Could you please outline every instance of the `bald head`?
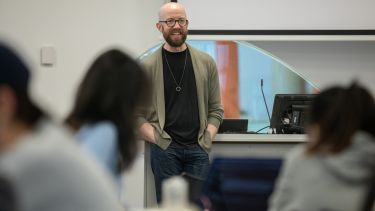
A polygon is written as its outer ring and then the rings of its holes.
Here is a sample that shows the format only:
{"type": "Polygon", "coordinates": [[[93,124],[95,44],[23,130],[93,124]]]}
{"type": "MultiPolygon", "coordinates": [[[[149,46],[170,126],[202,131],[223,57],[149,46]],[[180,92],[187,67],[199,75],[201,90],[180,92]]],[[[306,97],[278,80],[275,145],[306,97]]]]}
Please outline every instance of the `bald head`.
{"type": "Polygon", "coordinates": [[[159,10],[158,17],[159,15],[159,20],[164,20],[168,18],[170,18],[177,15],[178,16],[184,16],[185,19],[187,19],[186,12],[184,6],[181,4],[173,2],[171,2],[163,5],[159,10]]]}
{"type": "Polygon", "coordinates": [[[166,44],[164,46],[165,49],[171,52],[179,52],[185,50],[187,47],[185,43],[187,37],[188,31],[188,23],[186,12],[184,6],[178,3],[171,2],[165,4],[160,8],[159,13],[159,20],[156,24],[157,29],[162,33],[165,40],[166,40],[166,44]]]}

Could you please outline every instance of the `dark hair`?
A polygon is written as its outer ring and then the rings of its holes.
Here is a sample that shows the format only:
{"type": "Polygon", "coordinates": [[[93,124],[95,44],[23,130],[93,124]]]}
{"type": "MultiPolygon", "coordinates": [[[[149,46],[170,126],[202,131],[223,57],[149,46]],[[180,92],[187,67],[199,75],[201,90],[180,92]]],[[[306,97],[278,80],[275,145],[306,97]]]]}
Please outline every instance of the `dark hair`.
{"type": "Polygon", "coordinates": [[[32,101],[29,96],[28,91],[28,87],[29,83],[30,73],[29,69],[16,52],[9,47],[1,43],[0,44],[0,86],[3,85],[10,87],[14,94],[17,102],[16,106],[15,119],[28,125],[29,126],[33,127],[41,117],[45,116],[44,112],[36,105],[32,101]]]}
{"type": "Polygon", "coordinates": [[[32,102],[27,92],[15,90],[15,95],[17,102],[17,106],[15,116],[16,119],[32,127],[34,127],[41,118],[46,116],[46,114],[36,105],[32,102]]]}
{"type": "Polygon", "coordinates": [[[111,121],[116,127],[118,131],[118,136],[120,156],[120,169],[126,169],[132,164],[137,152],[137,145],[135,135],[135,111],[136,107],[148,103],[149,88],[150,86],[149,81],[144,71],[138,63],[127,55],[119,50],[114,49],[103,53],[92,64],[80,85],[77,93],[74,106],[66,121],[68,125],[75,129],[79,129],[84,124],[95,123],[101,121],[111,121]]]}
{"type": "Polygon", "coordinates": [[[337,87],[330,88],[320,93],[313,101],[310,110],[309,125],[317,124],[320,130],[317,142],[311,143],[310,144],[307,149],[307,153],[315,153],[319,151],[325,150],[332,153],[338,153],[347,148],[351,143],[352,138],[355,132],[361,130],[366,132],[375,137],[375,127],[373,126],[375,122],[375,102],[371,95],[367,90],[356,83],[353,83],[349,88],[337,87]]]}

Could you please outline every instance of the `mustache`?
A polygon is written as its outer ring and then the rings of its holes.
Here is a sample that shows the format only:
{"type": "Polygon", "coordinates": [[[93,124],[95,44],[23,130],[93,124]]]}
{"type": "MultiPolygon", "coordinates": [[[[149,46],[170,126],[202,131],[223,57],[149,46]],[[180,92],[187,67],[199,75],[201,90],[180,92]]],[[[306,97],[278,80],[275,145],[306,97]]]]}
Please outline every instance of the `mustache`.
{"type": "Polygon", "coordinates": [[[173,33],[178,33],[183,34],[183,31],[181,29],[177,29],[170,32],[173,33]]]}

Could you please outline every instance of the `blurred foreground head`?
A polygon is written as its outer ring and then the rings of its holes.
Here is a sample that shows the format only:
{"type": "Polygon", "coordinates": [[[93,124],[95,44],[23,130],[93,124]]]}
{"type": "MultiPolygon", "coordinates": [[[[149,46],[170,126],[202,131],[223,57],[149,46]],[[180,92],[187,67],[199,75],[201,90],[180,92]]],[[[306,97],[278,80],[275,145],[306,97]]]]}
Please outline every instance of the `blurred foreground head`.
{"type": "Polygon", "coordinates": [[[84,124],[93,124],[102,121],[110,121],[115,124],[118,132],[118,137],[121,157],[120,162],[123,170],[130,166],[136,155],[137,151],[137,144],[135,136],[135,111],[137,107],[142,107],[148,104],[150,91],[150,82],[143,69],[135,60],[120,50],[115,49],[111,49],[99,55],[94,61],[88,70],[78,89],[72,111],[67,119],[67,123],[75,129],[79,129],[84,124]]]}
{"type": "Polygon", "coordinates": [[[43,115],[42,110],[35,105],[31,100],[28,93],[28,89],[30,77],[30,72],[28,68],[14,50],[4,44],[0,43],[0,141],[1,139],[0,150],[7,146],[16,138],[11,133],[16,131],[20,132],[32,128],[43,115]]]}
{"type": "Polygon", "coordinates": [[[344,87],[336,86],[322,91],[314,100],[311,106],[309,122],[310,134],[314,141],[310,145],[307,152],[313,152],[324,151],[332,153],[338,153],[350,146],[353,136],[356,132],[361,131],[368,133],[375,138],[375,102],[370,92],[360,85],[356,83],[352,83],[349,87],[344,87]]]}

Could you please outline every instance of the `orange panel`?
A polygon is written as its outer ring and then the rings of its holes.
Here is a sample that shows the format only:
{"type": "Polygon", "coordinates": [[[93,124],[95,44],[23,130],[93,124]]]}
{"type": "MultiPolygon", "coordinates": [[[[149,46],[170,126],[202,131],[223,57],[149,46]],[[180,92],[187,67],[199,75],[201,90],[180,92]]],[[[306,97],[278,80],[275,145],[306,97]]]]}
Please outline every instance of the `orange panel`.
{"type": "Polygon", "coordinates": [[[233,42],[229,41],[216,41],[216,52],[217,64],[219,75],[221,91],[221,96],[224,107],[224,118],[239,118],[240,116],[239,98],[238,77],[238,55],[237,44],[233,42]]]}

